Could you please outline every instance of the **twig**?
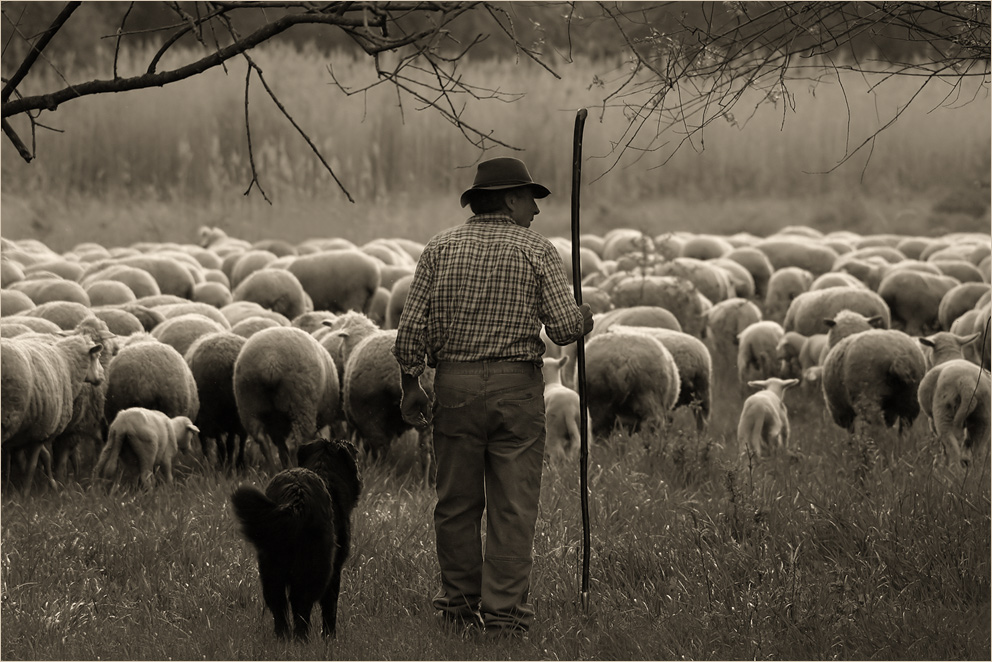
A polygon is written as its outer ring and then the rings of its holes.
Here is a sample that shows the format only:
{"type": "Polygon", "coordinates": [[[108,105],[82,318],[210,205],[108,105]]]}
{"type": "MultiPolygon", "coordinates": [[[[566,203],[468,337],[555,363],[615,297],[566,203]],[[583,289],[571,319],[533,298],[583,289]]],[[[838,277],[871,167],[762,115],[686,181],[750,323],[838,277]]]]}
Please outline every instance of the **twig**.
{"type": "MultiPolygon", "coordinates": [[[[82,3],[78,2],[68,2],[46,31],[41,34],[25,57],[20,66],[3,87],[0,91],[0,100],[6,105],[12,93],[24,79],[44,49],[73,13],[82,3]]],[[[4,117],[8,116],[4,113],[4,117]]]]}
{"type": "Polygon", "coordinates": [[[253,66],[249,60],[249,65],[246,69],[245,92],[244,100],[245,116],[245,122],[249,160],[252,177],[248,187],[244,193],[245,196],[248,196],[253,186],[256,186],[265,200],[271,205],[273,204],[263,189],[259,180],[254,158],[254,154],[251,137],[249,114],[249,93],[251,74],[253,66]]]}

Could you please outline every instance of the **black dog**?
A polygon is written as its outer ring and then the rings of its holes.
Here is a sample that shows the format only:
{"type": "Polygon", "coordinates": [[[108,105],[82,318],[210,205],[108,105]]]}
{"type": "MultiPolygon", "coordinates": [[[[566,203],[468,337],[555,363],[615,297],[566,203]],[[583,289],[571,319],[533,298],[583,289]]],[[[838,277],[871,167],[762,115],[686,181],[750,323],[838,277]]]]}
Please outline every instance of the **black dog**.
{"type": "Polygon", "coordinates": [[[298,453],[300,467],[281,471],[269,483],[264,494],[255,487],[240,486],[230,497],[245,538],[256,547],[264,601],[274,615],[276,635],[287,638],[289,631],[288,606],[292,607],[295,636],[301,640],[308,636],[313,605],[318,599],[321,603],[324,636],[334,636],[342,567],[350,552],[350,516],[362,490],[356,459],[357,448],[349,442],[320,439],[300,446],[298,453]]]}

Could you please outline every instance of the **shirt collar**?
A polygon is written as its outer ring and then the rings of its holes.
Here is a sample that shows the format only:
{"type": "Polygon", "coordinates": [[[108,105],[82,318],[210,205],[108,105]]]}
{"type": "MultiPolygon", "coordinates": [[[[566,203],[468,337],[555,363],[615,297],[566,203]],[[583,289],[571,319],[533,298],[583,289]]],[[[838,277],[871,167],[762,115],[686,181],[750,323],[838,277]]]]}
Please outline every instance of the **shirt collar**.
{"type": "Polygon", "coordinates": [[[506,223],[515,224],[515,221],[505,213],[488,213],[486,214],[478,214],[474,215],[468,219],[467,223],[495,223],[499,222],[506,223]]]}

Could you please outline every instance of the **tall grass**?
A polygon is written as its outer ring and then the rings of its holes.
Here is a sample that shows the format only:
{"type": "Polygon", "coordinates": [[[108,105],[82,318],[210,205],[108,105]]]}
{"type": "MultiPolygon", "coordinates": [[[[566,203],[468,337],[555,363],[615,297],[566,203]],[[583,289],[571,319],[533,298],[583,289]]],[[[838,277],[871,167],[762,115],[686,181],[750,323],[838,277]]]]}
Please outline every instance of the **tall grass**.
{"type": "MultiPolygon", "coordinates": [[[[446,121],[384,87],[347,98],[331,83],[328,64],[346,87],[358,88],[374,79],[371,61],[271,45],[253,55],[290,114],[313,138],[358,204],[349,203],[300,137],[254,79],[250,87],[251,132],[261,184],[277,204],[269,208],[255,190],[247,202],[241,195],[251,181],[244,118],[245,65],[240,61],[164,88],[75,100],[40,119],[63,132],[38,131],[38,160],[27,165],[5,144],[3,151],[3,213],[17,232],[37,236],[72,231],[64,217],[73,216],[99,238],[128,225],[130,208],[135,222],[165,234],[191,217],[251,229],[277,222],[291,232],[304,232],[295,222],[305,215],[307,231],[364,229],[375,215],[445,217],[448,226],[462,215],[454,203],[438,211],[437,199],[451,200],[468,184],[479,153],[446,121]],[[104,202],[107,228],[100,228],[100,210],[78,217],[95,202],[104,202]]],[[[990,109],[987,89],[971,82],[958,94],[934,80],[900,120],[842,166],[840,160],[887,121],[920,83],[914,79],[867,80],[848,73],[816,86],[793,84],[791,104],[746,95],[734,112],[736,122],[718,121],[660,166],[681,134],[669,131],[670,145],[655,153],[630,152],[612,171],[611,142],[619,139],[626,124],[623,109],[600,106],[609,89],[594,83],[623,76],[622,67],[581,60],[559,66],[561,81],[525,62],[465,62],[465,78],[482,87],[526,96],[512,103],[495,100],[471,102],[463,109],[465,121],[518,148],[536,176],[566,202],[570,181],[572,123],[576,107],[590,107],[585,139],[585,200],[594,222],[613,228],[628,219],[683,228],[705,218],[714,202],[745,211],[762,200],[795,201],[809,211],[800,219],[778,217],[797,213],[776,208],[750,211],[751,220],[772,226],[818,218],[831,225],[892,223],[899,209],[920,208],[925,216],[934,203],[951,198],[966,210],[987,208],[990,161],[990,109]],[[672,202],[704,205],[700,218],[656,218],[672,202]]],[[[109,76],[109,56],[100,69],[90,62],[66,68],[68,81],[109,76]]],[[[118,63],[121,76],[139,73],[151,54],[131,52],[118,63]]],[[[37,71],[25,83],[25,94],[52,86],[53,74],[37,71]]],[[[425,233],[438,229],[438,221],[429,219],[425,233]]],[[[727,210],[727,223],[741,218],[727,210]]],[[[488,155],[509,153],[500,147],[488,155]]]]}
{"type": "Polygon", "coordinates": [[[222,476],[192,465],[176,483],[144,494],[125,489],[108,492],[76,486],[26,499],[6,493],[2,501],[2,658],[19,659],[990,659],[990,537],[988,465],[964,475],[942,469],[921,423],[897,449],[887,441],[853,440],[823,419],[822,402],[789,392],[793,431],[801,453],[752,465],[737,462],[733,433],[741,398],[726,386],[708,432],[697,436],[687,415],[670,430],[598,439],[591,449],[590,475],[593,551],[590,609],[584,613],[578,598],[581,530],[576,466],[546,467],[536,542],[532,595],[539,617],[528,642],[495,642],[444,635],[434,622],[430,599],[437,587],[431,493],[410,476],[415,444],[403,439],[379,465],[362,461],[366,489],[354,514],[353,556],[344,569],[338,640],[284,645],[273,638],[271,615],[264,613],[252,550],[238,535],[227,497],[240,482],[264,483],[267,477],[253,470],[243,477],[222,476]]]}

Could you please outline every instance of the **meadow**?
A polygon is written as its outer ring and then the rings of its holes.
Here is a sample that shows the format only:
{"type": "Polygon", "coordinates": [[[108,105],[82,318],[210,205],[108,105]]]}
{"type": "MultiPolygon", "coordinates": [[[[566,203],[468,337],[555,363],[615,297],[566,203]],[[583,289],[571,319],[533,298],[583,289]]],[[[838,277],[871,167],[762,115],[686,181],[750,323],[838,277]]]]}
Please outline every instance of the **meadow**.
{"type": "MultiPolygon", "coordinates": [[[[252,55],[294,120],[309,133],[356,202],[350,202],[254,79],[250,86],[250,126],[260,184],[274,203],[268,205],[256,189],[243,196],[251,181],[244,116],[245,64],[240,61],[166,88],[78,99],[39,119],[59,131],[37,130],[38,159],[26,165],[6,143],[2,150],[2,213],[4,237],[41,239],[58,251],[91,240],[117,245],[142,240],[192,241],[200,224],[218,225],[252,241],[276,234],[290,241],[335,234],[360,242],[395,234],[420,240],[465,218],[456,198],[469,183],[479,154],[448,122],[384,87],[347,97],[332,84],[330,72],[348,89],[357,89],[375,80],[371,62],[275,45],[252,55]]],[[[794,81],[787,97],[745,95],[730,119],[716,121],[672,154],[683,135],[677,126],[663,134],[668,142],[656,152],[628,151],[615,167],[611,143],[621,138],[629,109],[602,102],[627,72],[626,62],[557,62],[560,80],[523,60],[464,62],[465,79],[507,97],[465,103],[463,120],[520,150],[495,146],[485,156],[515,154],[526,160],[535,176],[554,191],[537,222],[546,234],[567,234],[572,132],[576,108],[589,107],[584,143],[583,226],[593,233],[627,225],[655,235],[668,230],[769,233],[785,225],[802,222],[824,230],[886,231],[932,235],[955,230],[988,230],[991,113],[987,87],[972,79],[956,90],[941,80],[931,81],[899,120],[846,162],[840,162],[900,110],[920,84],[915,78],[868,79],[848,72],[816,82],[794,81]]],[[[64,63],[59,70],[70,82],[110,76],[110,55],[99,62],[64,63]]],[[[51,69],[40,69],[25,81],[25,95],[63,84],[51,69]]],[[[122,53],[120,75],[141,72],[151,53],[122,53]]]]}
{"type": "Polygon", "coordinates": [[[9,492],[2,499],[2,658],[13,659],[989,659],[990,536],[988,458],[968,474],[943,468],[921,420],[902,443],[854,439],[824,419],[822,402],[794,389],[787,398],[799,451],[752,465],[737,460],[734,432],[741,396],[727,383],[707,431],[698,436],[686,412],[668,429],[596,440],[590,451],[591,572],[589,612],[583,612],[579,598],[581,527],[576,466],[546,466],[536,544],[532,596],[539,617],[528,641],[493,641],[442,634],[430,606],[437,575],[431,520],[433,493],[413,477],[414,445],[404,438],[380,464],[363,461],[364,493],[353,516],[353,554],[344,569],[338,639],[286,645],[273,637],[271,615],[263,610],[253,551],[241,538],[229,506],[229,494],[241,482],[263,484],[267,476],[253,469],[243,476],[222,475],[189,459],[177,483],[145,493],[129,488],[97,489],[75,484],[25,499],[9,492]]]}

